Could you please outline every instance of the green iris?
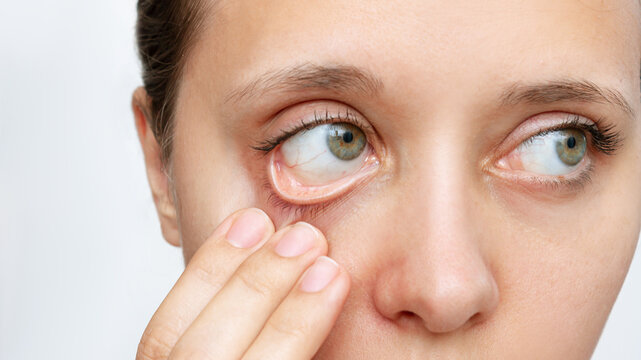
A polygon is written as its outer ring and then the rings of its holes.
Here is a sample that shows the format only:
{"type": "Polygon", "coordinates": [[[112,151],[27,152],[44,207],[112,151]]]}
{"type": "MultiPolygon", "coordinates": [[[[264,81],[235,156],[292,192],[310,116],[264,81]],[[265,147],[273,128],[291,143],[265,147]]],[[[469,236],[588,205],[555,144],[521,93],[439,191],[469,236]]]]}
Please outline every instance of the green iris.
{"type": "Polygon", "coordinates": [[[366,137],[362,130],[355,126],[348,123],[337,123],[335,124],[331,124],[328,131],[327,142],[329,148],[333,155],[342,160],[351,160],[357,158],[363,151],[366,145],[366,137]]]}
{"type": "Polygon", "coordinates": [[[556,142],[556,151],[560,159],[566,164],[572,166],[577,164],[582,160],[585,155],[587,144],[586,138],[583,132],[577,129],[567,129],[559,131],[559,135],[556,142]]]}

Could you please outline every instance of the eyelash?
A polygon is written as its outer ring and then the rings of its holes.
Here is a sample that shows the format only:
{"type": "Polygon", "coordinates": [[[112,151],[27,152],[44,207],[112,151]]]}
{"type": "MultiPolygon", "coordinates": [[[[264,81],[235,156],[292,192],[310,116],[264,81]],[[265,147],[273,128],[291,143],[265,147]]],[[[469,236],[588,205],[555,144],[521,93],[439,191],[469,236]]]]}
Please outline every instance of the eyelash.
{"type": "Polygon", "coordinates": [[[586,124],[580,121],[580,116],[576,115],[571,115],[561,123],[550,128],[545,129],[529,137],[527,141],[536,137],[560,130],[575,129],[582,130],[590,134],[592,146],[598,151],[606,155],[613,155],[619,148],[622,141],[620,132],[615,130],[615,126],[611,124],[605,126],[605,120],[601,119],[595,121],[594,124],[586,124]]]}
{"type": "Polygon", "coordinates": [[[333,201],[314,204],[293,204],[281,198],[273,189],[269,181],[264,181],[263,187],[268,195],[267,201],[275,208],[280,210],[282,215],[296,219],[304,218],[311,219],[330,208],[337,206],[347,199],[345,197],[341,197],[333,201]]]}
{"type": "Polygon", "coordinates": [[[298,124],[286,129],[282,130],[280,135],[267,139],[251,147],[253,149],[263,153],[266,155],[279,145],[291,137],[303,130],[310,130],[316,126],[331,123],[335,123],[346,122],[358,127],[363,130],[366,134],[371,132],[371,127],[361,121],[355,116],[350,113],[348,108],[345,110],[345,114],[343,117],[340,112],[335,115],[330,115],[329,110],[325,109],[324,116],[319,116],[318,112],[314,112],[314,119],[310,120],[300,119],[298,124]]]}
{"type": "MultiPolygon", "coordinates": [[[[592,125],[580,121],[580,115],[570,115],[567,119],[557,125],[543,130],[529,137],[527,141],[538,136],[542,136],[555,131],[571,129],[578,129],[590,134],[592,147],[605,155],[613,155],[620,147],[622,140],[620,132],[615,130],[615,126],[611,124],[606,125],[604,119],[598,119],[592,125]]],[[[303,130],[309,130],[317,126],[330,123],[346,122],[357,126],[367,134],[373,131],[371,127],[360,120],[346,109],[344,116],[339,113],[331,116],[327,108],[322,116],[314,111],[314,118],[310,120],[300,119],[297,125],[281,130],[281,134],[257,143],[250,147],[265,156],[288,139],[303,130]]],[[[302,205],[292,204],[282,199],[273,190],[270,183],[266,181],[263,186],[268,192],[268,202],[286,214],[295,218],[306,217],[314,217],[328,208],[340,203],[342,199],[326,203],[302,205]]],[[[576,191],[580,190],[591,181],[591,177],[594,170],[594,164],[590,164],[578,178],[570,180],[563,178],[556,177],[549,179],[543,180],[536,176],[531,176],[530,181],[545,186],[552,190],[556,190],[563,187],[576,191]]]]}

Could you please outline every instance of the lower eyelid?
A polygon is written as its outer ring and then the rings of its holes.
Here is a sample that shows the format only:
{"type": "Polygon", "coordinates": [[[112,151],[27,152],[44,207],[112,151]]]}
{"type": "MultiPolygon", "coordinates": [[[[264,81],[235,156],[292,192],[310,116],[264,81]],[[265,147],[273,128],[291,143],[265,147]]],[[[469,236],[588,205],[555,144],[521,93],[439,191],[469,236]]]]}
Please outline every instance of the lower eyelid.
{"type": "Polygon", "coordinates": [[[270,179],[266,179],[263,184],[268,204],[280,212],[278,216],[283,224],[288,224],[301,219],[310,220],[331,210],[339,206],[349,199],[353,195],[358,192],[359,189],[367,184],[368,180],[373,178],[373,176],[369,176],[356,184],[346,192],[335,198],[325,200],[321,202],[313,203],[297,203],[284,199],[279,192],[275,190],[270,179]]]}
{"type": "Polygon", "coordinates": [[[356,173],[327,185],[311,186],[306,186],[298,183],[287,167],[279,156],[278,152],[272,152],[269,160],[268,169],[268,176],[271,186],[280,198],[293,204],[303,205],[314,204],[329,201],[338,197],[348,192],[360,182],[371,176],[378,170],[379,164],[378,158],[369,149],[370,153],[366,156],[364,164],[356,173]]]}
{"type": "Polygon", "coordinates": [[[301,205],[288,202],[279,197],[279,195],[273,190],[270,182],[266,181],[263,187],[265,188],[267,195],[268,193],[267,201],[270,206],[279,210],[280,212],[279,217],[287,219],[284,223],[289,223],[296,219],[313,217],[315,213],[322,210],[324,204],[317,204],[301,205]]]}
{"type": "Polygon", "coordinates": [[[483,169],[489,173],[504,181],[521,186],[526,186],[528,190],[539,191],[557,191],[561,190],[570,191],[577,191],[583,189],[591,180],[595,169],[595,165],[593,159],[588,155],[577,165],[577,169],[572,173],[565,175],[538,175],[522,170],[517,170],[501,169],[494,166],[483,169]]]}

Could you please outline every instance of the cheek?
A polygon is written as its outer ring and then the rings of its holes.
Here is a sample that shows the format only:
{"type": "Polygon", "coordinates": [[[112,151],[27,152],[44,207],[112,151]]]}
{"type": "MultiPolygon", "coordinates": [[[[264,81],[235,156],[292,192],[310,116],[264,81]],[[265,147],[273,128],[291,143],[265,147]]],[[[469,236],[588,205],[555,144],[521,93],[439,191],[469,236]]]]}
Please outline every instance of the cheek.
{"type": "Polygon", "coordinates": [[[197,158],[182,159],[181,165],[175,170],[175,180],[176,194],[178,199],[177,210],[184,255],[187,263],[193,254],[207,239],[224,219],[232,213],[239,209],[254,206],[256,194],[253,183],[242,167],[229,158],[221,158],[211,157],[209,161],[201,161],[197,158]]]}
{"type": "Polygon", "coordinates": [[[545,354],[540,353],[542,343],[550,352],[550,358],[566,351],[567,358],[575,358],[580,351],[588,358],[597,342],[627,272],[638,236],[638,226],[629,223],[625,219],[637,204],[609,194],[603,193],[594,200],[602,205],[598,207],[588,206],[578,207],[577,216],[568,221],[561,217],[533,227],[533,220],[528,223],[512,220],[503,223],[500,245],[492,251],[501,295],[501,304],[497,316],[497,321],[511,325],[509,330],[519,334],[520,350],[515,349],[515,354],[529,348],[545,359],[545,354]]]}
{"type": "Polygon", "coordinates": [[[254,178],[255,171],[247,167],[248,160],[239,155],[248,152],[238,148],[234,140],[226,135],[225,129],[213,125],[221,123],[200,121],[204,116],[196,112],[197,106],[182,106],[179,119],[183,120],[176,125],[173,147],[173,177],[177,201],[178,224],[182,239],[185,261],[188,262],[193,254],[207,239],[225,218],[239,209],[256,206],[258,187],[254,178]]]}

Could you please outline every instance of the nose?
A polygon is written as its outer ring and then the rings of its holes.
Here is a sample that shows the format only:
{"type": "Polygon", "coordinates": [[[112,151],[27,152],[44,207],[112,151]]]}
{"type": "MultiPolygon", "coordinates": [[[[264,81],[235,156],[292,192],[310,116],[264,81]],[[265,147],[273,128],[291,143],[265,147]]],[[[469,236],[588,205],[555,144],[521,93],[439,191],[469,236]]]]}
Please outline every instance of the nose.
{"type": "Polygon", "coordinates": [[[487,251],[483,251],[488,242],[483,209],[479,208],[480,200],[475,185],[459,176],[443,176],[445,172],[452,170],[450,165],[440,176],[425,176],[410,185],[419,191],[412,192],[412,196],[396,202],[394,218],[396,222],[395,230],[386,234],[392,246],[386,247],[383,264],[378,268],[373,297],[376,308],[385,317],[400,324],[417,323],[434,333],[447,333],[485,320],[494,312],[499,302],[498,287],[487,259],[487,251]]]}

